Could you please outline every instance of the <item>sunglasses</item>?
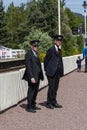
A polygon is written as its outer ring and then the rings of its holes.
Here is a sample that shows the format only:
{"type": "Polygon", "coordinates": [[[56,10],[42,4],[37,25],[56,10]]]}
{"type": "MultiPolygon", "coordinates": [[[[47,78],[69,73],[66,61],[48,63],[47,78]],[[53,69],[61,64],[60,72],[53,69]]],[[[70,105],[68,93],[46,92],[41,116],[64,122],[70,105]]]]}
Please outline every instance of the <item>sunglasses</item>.
{"type": "Polygon", "coordinates": [[[37,45],[33,45],[33,47],[40,47],[37,45]]]}

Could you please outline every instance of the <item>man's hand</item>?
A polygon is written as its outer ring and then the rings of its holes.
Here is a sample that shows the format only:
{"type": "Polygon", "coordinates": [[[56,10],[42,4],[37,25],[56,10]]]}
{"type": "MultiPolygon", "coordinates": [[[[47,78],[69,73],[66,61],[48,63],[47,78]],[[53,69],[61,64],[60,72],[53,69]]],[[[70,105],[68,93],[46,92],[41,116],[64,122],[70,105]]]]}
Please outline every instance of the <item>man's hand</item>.
{"type": "Polygon", "coordinates": [[[35,78],[31,78],[31,82],[34,83],[36,83],[35,78]]]}

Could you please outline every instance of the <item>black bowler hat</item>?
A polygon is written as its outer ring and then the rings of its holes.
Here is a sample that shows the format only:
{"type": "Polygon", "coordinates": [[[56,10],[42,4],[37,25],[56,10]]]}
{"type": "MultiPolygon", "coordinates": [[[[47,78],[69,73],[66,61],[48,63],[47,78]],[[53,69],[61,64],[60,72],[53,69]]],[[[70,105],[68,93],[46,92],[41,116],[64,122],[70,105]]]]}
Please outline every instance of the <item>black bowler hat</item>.
{"type": "Polygon", "coordinates": [[[30,44],[33,45],[39,45],[37,44],[41,41],[37,40],[34,40],[30,41],[30,44]]]}
{"type": "Polygon", "coordinates": [[[55,35],[54,38],[54,40],[61,41],[63,38],[63,36],[61,35],[55,35]]]}

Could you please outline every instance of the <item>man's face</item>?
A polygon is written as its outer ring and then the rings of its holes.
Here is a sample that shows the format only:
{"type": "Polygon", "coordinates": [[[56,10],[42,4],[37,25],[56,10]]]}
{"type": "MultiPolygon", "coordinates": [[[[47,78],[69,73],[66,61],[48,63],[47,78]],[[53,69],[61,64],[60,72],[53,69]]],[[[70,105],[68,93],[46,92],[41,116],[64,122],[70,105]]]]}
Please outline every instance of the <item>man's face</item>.
{"type": "Polygon", "coordinates": [[[56,40],[55,39],[55,43],[57,46],[61,46],[61,41],[59,40],[60,41],[56,40]]]}
{"type": "Polygon", "coordinates": [[[31,47],[36,53],[38,51],[38,47],[40,46],[37,45],[32,45],[31,47]]]}

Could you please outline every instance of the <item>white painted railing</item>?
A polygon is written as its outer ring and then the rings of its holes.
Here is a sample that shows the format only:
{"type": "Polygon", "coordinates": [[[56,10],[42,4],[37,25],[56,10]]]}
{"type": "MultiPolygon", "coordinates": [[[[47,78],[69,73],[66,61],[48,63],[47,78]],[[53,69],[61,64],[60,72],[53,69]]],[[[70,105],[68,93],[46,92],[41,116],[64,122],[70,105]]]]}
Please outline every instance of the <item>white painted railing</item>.
{"type": "MultiPolygon", "coordinates": [[[[12,106],[13,106],[23,99],[26,98],[27,94],[27,92],[28,86],[26,81],[22,80],[22,78],[25,68],[18,70],[9,72],[1,73],[0,74],[0,111],[4,110],[12,106]]],[[[77,68],[76,61],[78,55],[74,55],[76,56],[65,57],[63,58],[64,68],[64,74],[66,74],[76,69],[77,68]]],[[[42,88],[48,84],[46,76],[44,70],[43,64],[42,62],[42,67],[44,75],[44,81],[41,81],[40,84],[40,88],[42,88]]],[[[84,65],[84,60],[83,63],[84,65]]]]}

